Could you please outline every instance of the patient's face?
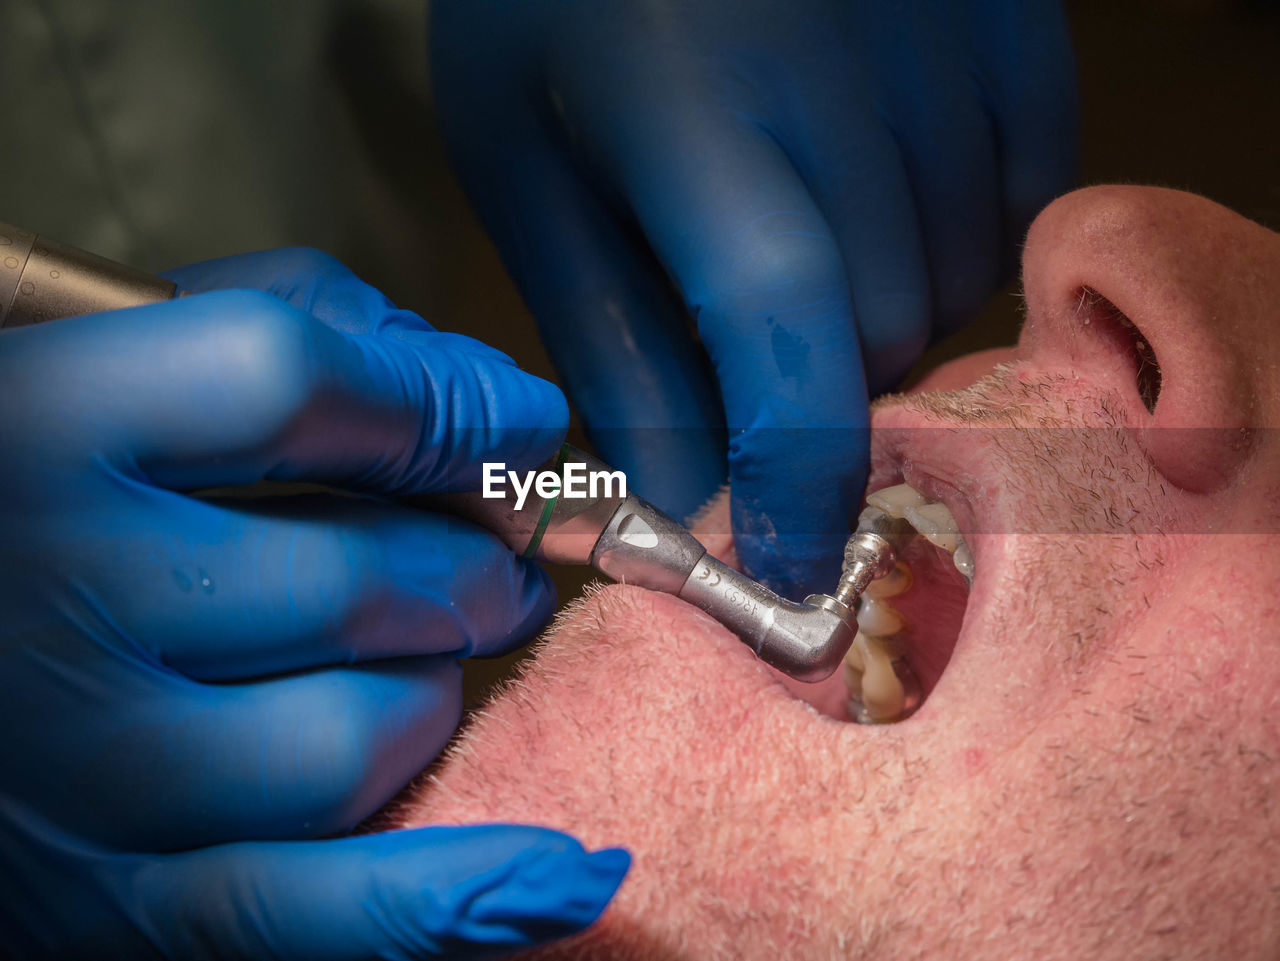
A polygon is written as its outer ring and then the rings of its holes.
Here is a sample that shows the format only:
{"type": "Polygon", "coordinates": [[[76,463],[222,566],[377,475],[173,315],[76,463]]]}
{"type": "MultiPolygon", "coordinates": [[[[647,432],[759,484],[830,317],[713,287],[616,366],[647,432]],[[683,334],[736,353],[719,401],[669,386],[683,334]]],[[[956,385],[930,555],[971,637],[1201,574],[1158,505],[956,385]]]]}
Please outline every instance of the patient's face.
{"type": "Polygon", "coordinates": [[[1029,320],[1015,352],[958,363],[934,376],[932,392],[883,400],[873,414],[873,489],[905,481],[950,507],[977,561],[972,594],[935,549],[917,545],[902,642],[928,693],[918,713],[898,725],[862,726],[843,719],[840,676],[797,697],[716,624],[675,598],[616,586],[592,596],[561,623],[527,674],[476,718],[450,758],[401,813],[406,824],[515,820],[565,828],[591,846],[626,845],[635,856],[633,872],[604,920],[583,939],[557,949],[572,957],[632,959],[1276,957],[1280,932],[1280,437],[1265,428],[1280,423],[1280,237],[1206,201],[1182,193],[1132,188],[1092,188],[1057,201],[1033,225],[1023,260],[1029,320]]]}

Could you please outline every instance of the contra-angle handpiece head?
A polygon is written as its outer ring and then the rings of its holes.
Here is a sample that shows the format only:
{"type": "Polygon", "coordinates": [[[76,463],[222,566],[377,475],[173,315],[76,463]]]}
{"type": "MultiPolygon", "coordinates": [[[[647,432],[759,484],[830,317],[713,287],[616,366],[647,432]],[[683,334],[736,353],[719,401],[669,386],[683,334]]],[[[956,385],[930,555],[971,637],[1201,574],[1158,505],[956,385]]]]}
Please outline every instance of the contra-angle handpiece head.
{"type": "Polygon", "coordinates": [[[703,610],[734,633],[765,662],[796,679],[817,682],[838,668],[854,637],[857,623],[847,607],[824,595],[811,595],[802,605],[788,600],[708,554],[694,536],[665,514],[638,498],[628,498],[602,535],[591,559],[594,566],[614,579],[672,593],[703,610]]]}
{"type": "Polygon", "coordinates": [[[894,518],[874,507],[869,507],[860,514],[858,526],[845,545],[842,574],[833,598],[847,607],[852,607],[872,580],[886,576],[893,568],[904,545],[915,535],[909,523],[902,519],[894,518]]]}
{"type": "Polygon", "coordinates": [[[870,581],[892,572],[901,546],[910,538],[910,528],[878,512],[867,511],[846,546],[843,573],[834,595],[813,594],[797,605],[710,556],[701,556],[677,595],[699,607],[737,634],[765,662],[798,680],[814,682],[827,677],[839,667],[855,638],[858,600],[870,581]]]}

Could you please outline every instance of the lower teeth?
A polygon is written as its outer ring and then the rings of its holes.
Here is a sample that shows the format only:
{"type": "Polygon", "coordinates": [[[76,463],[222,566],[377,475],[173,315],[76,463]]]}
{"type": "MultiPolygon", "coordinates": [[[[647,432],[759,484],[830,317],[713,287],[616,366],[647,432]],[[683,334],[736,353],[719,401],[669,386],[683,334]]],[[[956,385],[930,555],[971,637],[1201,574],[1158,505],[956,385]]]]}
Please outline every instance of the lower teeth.
{"type": "Polygon", "coordinates": [[[869,636],[859,631],[845,661],[844,677],[851,694],[849,708],[854,721],[865,724],[886,723],[904,718],[914,710],[920,699],[919,684],[891,637],[869,636]]]}

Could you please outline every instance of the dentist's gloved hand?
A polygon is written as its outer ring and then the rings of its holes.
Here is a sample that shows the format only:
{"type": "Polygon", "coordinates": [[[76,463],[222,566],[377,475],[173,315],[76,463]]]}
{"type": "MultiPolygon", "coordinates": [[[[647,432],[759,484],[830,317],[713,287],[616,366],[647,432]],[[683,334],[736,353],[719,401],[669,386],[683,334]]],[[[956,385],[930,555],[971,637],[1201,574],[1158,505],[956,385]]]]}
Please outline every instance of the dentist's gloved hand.
{"type": "Polygon", "coordinates": [[[565,0],[523,4],[503,0],[436,0],[432,22],[433,90],[457,170],[540,325],[549,350],[604,459],[627,471],[632,487],[679,517],[694,509],[725,480],[724,445],[714,430],[727,422],[731,510],[738,551],[747,569],[792,596],[830,588],[868,469],[868,395],[894,386],[932,338],[972,318],[1014,263],[1015,247],[1035,211],[1071,183],[1074,158],[1074,70],[1058,0],[926,0],[907,4],[865,0],[565,0]]]}
{"type": "Polygon", "coordinates": [[[572,837],[535,827],[432,828],[325,840],[370,816],[438,753],[460,715],[460,656],[503,652],[528,638],[553,612],[553,593],[543,573],[478,528],[381,499],[479,480],[486,459],[529,470],[556,450],[568,415],[561,393],[473,339],[434,331],[321,254],[284,250],[180,270],[174,277],[188,291],[233,284],[272,290],[207,292],[168,303],[0,332],[0,941],[8,958],[271,958],[303,961],[492,956],[575,932],[595,920],[627,871],[625,851],[586,853],[572,837]],[[372,495],[197,499],[184,492],[264,480],[314,481],[372,495]]]}

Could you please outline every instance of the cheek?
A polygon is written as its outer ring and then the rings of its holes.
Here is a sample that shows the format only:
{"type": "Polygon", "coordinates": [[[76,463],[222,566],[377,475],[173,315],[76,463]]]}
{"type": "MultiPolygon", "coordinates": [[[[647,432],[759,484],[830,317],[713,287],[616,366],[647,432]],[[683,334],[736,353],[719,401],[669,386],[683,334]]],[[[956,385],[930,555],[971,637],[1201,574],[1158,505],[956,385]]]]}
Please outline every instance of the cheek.
{"type": "Polygon", "coordinates": [[[1016,356],[1016,349],[1011,347],[990,349],[966,355],[946,363],[929,373],[911,389],[910,393],[958,390],[969,386],[991,372],[998,364],[1013,361],[1016,356]]]}

